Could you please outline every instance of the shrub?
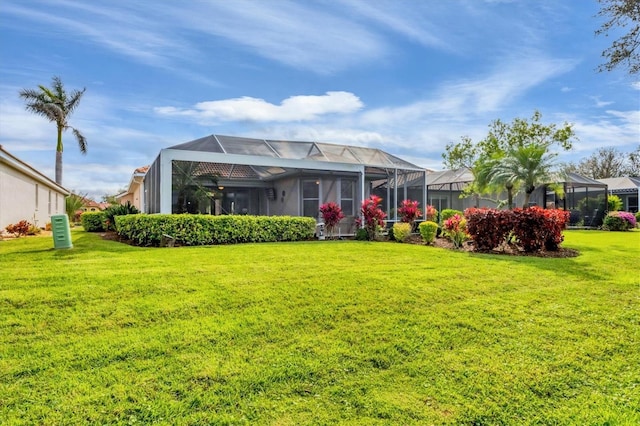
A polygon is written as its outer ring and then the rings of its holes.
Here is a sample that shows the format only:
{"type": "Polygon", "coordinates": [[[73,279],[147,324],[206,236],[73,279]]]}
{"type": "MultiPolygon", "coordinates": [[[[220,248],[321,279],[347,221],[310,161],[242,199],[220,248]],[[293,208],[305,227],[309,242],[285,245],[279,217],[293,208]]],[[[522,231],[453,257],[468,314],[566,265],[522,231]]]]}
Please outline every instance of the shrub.
{"type": "Polygon", "coordinates": [[[415,220],[421,217],[422,213],[418,206],[420,202],[407,199],[402,201],[401,205],[398,209],[398,214],[400,217],[401,222],[413,224],[415,220]]]}
{"type": "Polygon", "coordinates": [[[368,235],[367,231],[363,228],[358,228],[356,231],[355,235],[355,239],[359,241],[364,241],[368,240],[368,235]]]}
{"type": "Polygon", "coordinates": [[[14,236],[19,237],[24,236],[28,234],[29,230],[33,225],[26,220],[22,220],[15,224],[11,224],[5,227],[5,230],[9,233],[13,234],[14,236]]]}
{"type": "Polygon", "coordinates": [[[464,211],[467,218],[467,230],[477,250],[492,250],[496,248],[512,234],[516,237],[517,245],[527,252],[535,252],[544,248],[549,251],[556,251],[564,238],[563,231],[569,221],[570,215],[568,211],[552,209],[543,209],[539,207],[533,207],[526,209],[519,209],[503,211],[492,209],[481,209],[471,208],[464,211]]]}
{"type": "Polygon", "coordinates": [[[34,236],[34,235],[38,235],[40,234],[42,230],[40,228],[33,224],[30,224],[27,233],[27,235],[34,236]]]}
{"type": "Polygon", "coordinates": [[[140,213],[139,210],[128,201],[127,200],[126,204],[120,205],[113,205],[109,207],[102,212],[104,221],[103,226],[104,230],[111,231],[115,231],[116,229],[115,216],[127,215],[132,214],[136,214],[140,213]]]}
{"type": "Polygon", "coordinates": [[[513,213],[509,210],[501,210],[482,208],[470,208],[465,210],[464,214],[467,219],[467,231],[470,237],[474,242],[476,249],[489,251],[496,248],[507,239],[513,228],[513,213]]]}
{"type": "Polygon", "coordinates": [[[52,231],[52,226],[51,222],[47,222],[49,223],[46,223],[45,227],[45,231],[52,231]]]}
{"type": "Polygon", "coordinates": [[[329,237],[333,236],[334,229],[338,224],[345,216],[341,209],[339,205],[334,202],[329,202],[321,205],[320,209],[327,232],[329,237]]]}
{"type": "Polygon", "coordinates": [[[105,230],[104,228],[105,216],[103,212],[84,212],[80,217],[81,223],[86,232],[101,232],[105,230]]]}
{"type": "Polygon", "coordinates": [[[636,226],[640,226],[640,211],[639,211],[635,213],[636,225],[636,226]]]}
{"type": "Polygon", "coordinates": [[[438,228],[438,224],[433,221],[426,221],[419,224],[419,231],[423,241],[431,245],[434,241],[437,233],[438,228]]]}
{"type": "Polygon", "coordinates": [[[632,213],[615,211],[608,213],[603,222],[603,229],[611,231],[626,231],[631,229],[635,227],[637,223],[635,217],[632,213]]]}
{"type": "Polygon", "coordinates": [[[516,237],[521,248],[526,252],[533,252],[540,251],[543,247],[549,250],[557,250],[559,245],[564,239],[562,232],[569,220],[570,213],[562,210],[548,209],[546,210],[539,207],[533,207],[526,209],[517,209],[513,210],[514,217],[513,221],[514,223],[513,232],[516,237]]]}
{"type": "Polygon", "coordinates": [[[548,251],[557,251],[564,238],[563,231],[566,227],[570,218],[570,213],[566,211],[557,209],[540,209],[545,219],[545,224],[542,231],[545,235],[545,249],[548,251]]]}
{"type": "Polygon", "coordinates": [[[115,216],[117,232],[123,238],[141,246],[158,246],[162,240],[163,235],[170,235],[177,244],[193,246],[198,245],[241,243],[254,242],[296,241],[311,239],[315,232],[315,219],[308,217],[271,216],[259,216],[237,215],[219,216],[183,214],[159,214],[155,215],[136,214],[115,216]]]}
{"type": "Polygon", "coordinates": [[[458,214],[454,214],[454,215],[445,220],[443,224],[443,230],[445,234],[453,243],[455,248],[460,248],[464,242],[469,238],[468,234],[466,230],[466,221],[463,216],[458,214]]]}
{"type": "Polygon", "coordinates": [[[367,233],[367,239],[371,241],[374,240],[380,228],[384,226],[384,221],[386,214],[379,208],[382,198],[372,194],[370,197],[362,202],[360,212],[361,216],[356,221],[357,225],[365,229],[367,233]]]}
{"type": "Polygon", "coordinates": [[[426,214],[426,221],[437,222],[438,211],[435,207],[431,205],[427,205],[425,208],[426,214]]]}
{"type": "Polygon", "coordinates": [[[393,224],[393,237],[396,241],[401,242],[405,242],[410,235],[412,226],[410,223],[403,222],[393,224]]]}
{"type": "Polygon", "coordinates": [[[440,213],[440,223],[443,224],[447,220],[455,215],[460,215],[458,216],[463,217],[463,212],[453,209],[443,209],[440,213]]]}
{"type": "Polygon", "coordinates": [[[623,204],[622,200],[619,196],[615,195],[609,195],[608,198],[607,203],[608,211],[611,212],[615,211],[619,211],[623,208],[623,204]]]}

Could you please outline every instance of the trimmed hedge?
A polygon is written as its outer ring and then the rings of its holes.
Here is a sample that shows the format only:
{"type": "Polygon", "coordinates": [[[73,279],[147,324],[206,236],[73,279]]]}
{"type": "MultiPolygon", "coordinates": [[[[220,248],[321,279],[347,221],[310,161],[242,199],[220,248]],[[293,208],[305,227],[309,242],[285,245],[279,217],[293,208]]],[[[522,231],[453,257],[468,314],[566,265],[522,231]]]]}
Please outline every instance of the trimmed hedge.
{"type": "Polygon", "coordinates": [[[316,223],[315,219],[306,217],[274,216],[253,216],[227,215],[219,216],[184,214],[134,214],[136,215],[115,216],[117,233],[123,238],[141,246],[159,246],[164,234],[174,238],[177,244],[190,246],[258,242],[297,241],[310,239],[314,236],[316,223]]]}
{"type": "Polygon", "coordinates": [[[468,232],[474,242],[476,249],[488,251],[496,248],[512,234],[516,237],[517,245],[526,252],[535,252],[544,249],[548,251],[557,251],[560,244],[564,239],[562,232],[569,221],[569,211],[550,209],[544,209],[537,207],[532,207],[527,209],[518,209],[502,211],[493,209],[484,209],[470,208],[465,211],[468,232]]]}
{"type": "Polygon", "coordinates": [[[106,218],[103,212],[83,212],[80,217],[81,223],[86,232],[101,232],[105,230],[104,226],[104,222],[106,218]]]}

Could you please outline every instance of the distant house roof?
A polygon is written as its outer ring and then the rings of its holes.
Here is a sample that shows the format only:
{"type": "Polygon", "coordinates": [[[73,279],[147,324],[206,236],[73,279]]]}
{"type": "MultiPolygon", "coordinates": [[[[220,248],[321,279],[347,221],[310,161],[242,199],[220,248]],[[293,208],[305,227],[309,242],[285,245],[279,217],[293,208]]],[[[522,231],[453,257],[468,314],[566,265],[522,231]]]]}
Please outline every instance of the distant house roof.
{"type": "Polygon", "coordinates": [[[0,162],[7,164],[11,167],[32,178],[42,184],[49,187],[66,196],[70,194],[70,191],[60,185],[36,169],[8,152],[0,144],[0,162]]]}
{"type": "Polygon", "coordinates": [[[610,193],[631,193],[635,192],[637,193],[640,187],[640,177],[617,177],[615,178],[598,179],[598,181],[603,183],[607,185],[610,193]]]}

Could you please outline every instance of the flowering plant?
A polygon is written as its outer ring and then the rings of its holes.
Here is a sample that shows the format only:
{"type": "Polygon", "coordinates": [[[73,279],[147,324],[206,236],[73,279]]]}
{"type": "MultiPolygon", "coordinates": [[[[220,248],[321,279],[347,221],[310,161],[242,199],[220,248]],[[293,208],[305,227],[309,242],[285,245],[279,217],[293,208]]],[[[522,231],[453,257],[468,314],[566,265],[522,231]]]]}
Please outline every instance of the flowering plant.
{"type": "Polygon", "coordinates": [[[603,228],[607,230],[614,231],[625,231],[631,229],[635,227],[637,222],[635,217],[632,213],[620,211],[614,211],[608,213],[603,222],[603,228]]]}
{"type": "Polygon", "coordinates": [[[339,205],[334,202],[329,202],[320,206],[320,211],[322,215],[325,226],[329,237],[333,236],[334,229],[337,225],[345,216],[341,209],[339,205]]]}
{"type": "Polygon", "coordinates": [[[466,227],[466,221],[463,217],[458,214],[456,214],[446,220],[443,224],[443,229],[445,234],[453,243],[455,248],[460,248],[465,241],[469,238],[466,227]]]}
{"type": "Polygon", "coordinates": [[[379,228],[384,227],[384,220],[386,217],[386,213],[379,208],[382,198],[372,194],[370,197],[362,202],[360,213],[361,217],[356,219],[356,224],[366,230],[368,240],[374,240],[379,228]]]}

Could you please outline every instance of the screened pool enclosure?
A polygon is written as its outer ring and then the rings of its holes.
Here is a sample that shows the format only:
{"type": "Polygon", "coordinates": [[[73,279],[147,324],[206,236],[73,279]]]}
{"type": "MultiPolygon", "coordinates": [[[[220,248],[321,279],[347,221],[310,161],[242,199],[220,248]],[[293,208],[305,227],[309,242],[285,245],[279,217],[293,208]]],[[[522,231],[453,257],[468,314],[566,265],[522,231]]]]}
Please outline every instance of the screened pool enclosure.
{"type": "Polygon", "coordinates": [[[349,234],[355,232],[354,221],[362,201],[373,193],[374,188],[384,187],[383,206],[392,220],[396,204],[406,198],[418,200],[422,206],[426,198],[425,169],[378,149],[314,142],[254,139],[217,135],[212,135],[161,150],[145,177],[145,208],[148,213],[196,213],[217,215],[224,214],[283,215],[318,217],[320,204],[332,201],[340,205],[346,217],[341,223],[340,233],[349,234]]]}

